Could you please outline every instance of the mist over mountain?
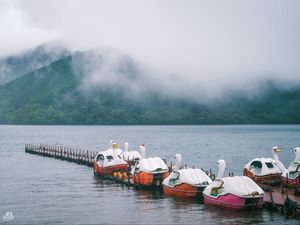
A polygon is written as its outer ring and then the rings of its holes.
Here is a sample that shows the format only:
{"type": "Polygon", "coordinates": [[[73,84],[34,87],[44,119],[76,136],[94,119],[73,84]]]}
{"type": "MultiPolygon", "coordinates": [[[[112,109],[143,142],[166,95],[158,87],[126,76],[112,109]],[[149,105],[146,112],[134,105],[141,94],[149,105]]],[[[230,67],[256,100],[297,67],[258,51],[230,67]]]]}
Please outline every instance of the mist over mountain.
{"type": "MultiPolygon", "coordinates": [[[[200,84],[191,82],[175,74],[166,74],[156,70],[138,61],[126,54],[114,48],[98,48],[85,51],[79,51],[72,53],[64,48],[56,49],[55,53],[40,46],[28,53],[21,55],[15,60],[10,60],[10,66],[20,73],[11,74],[0,88],[0,123],[5,124],[247,124],[300,123],[300,86],[277,80],[260,80],[245,88],[227,89],[220,95],[211,95],[203,90],[200,84]],[[27,65],[32,59],[34,63],[27,65]]],[[[8,77],[10,73],[0,73],[0,77],[8,77]]]]}
{"type": "Polygon", "coordinates": [[[70,54],[69,50],[58,43],[47,43],[38,46],[29,50],[10,56],[0,58],[0,85],[4,84],[17,78],[25,74],[47,65],[53,62],[70,54]]]}

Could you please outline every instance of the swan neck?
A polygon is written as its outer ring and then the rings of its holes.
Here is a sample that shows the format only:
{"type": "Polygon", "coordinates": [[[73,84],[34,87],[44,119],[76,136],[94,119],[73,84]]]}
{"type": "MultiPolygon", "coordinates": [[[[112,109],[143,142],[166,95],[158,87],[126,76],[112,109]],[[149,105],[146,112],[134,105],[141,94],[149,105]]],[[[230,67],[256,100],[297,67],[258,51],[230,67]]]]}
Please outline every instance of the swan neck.
{"type": "Polygon", "coordinates": [[[300,161],[300,150],[299,150],[295,152],[295,160],[293,161],[300,161]]]}
{"type": "Polygon", "coordinates": [[[124,147],[126,152],[130,151],[128,150],[129,148],[129,145],[126,141],[126,143],[124,143],[124,147]]]}
{"type": "Polygon", "coordinates": [[[117,156],[117,149],[115,148],[113,148],[113,153],[115,159],[117,156]]]}
{"type": "Polygon", "coordinates": [[[141,156],[142,159],[145,158],[145,147],[144,146],[140,146],[141,156]]]}
{"type": "Polygon", "coordinates": [[[220,164],[219,167],[218,173],[216,179],[221,178],[225,177],[224,176],[225,169],[225,165],[224,164],[220,164]]]}
{"type": "Polygon", "coordinates": [[[175,169],[178,170],[181,168],[181,161],[182,161],[180,157],[177,157],[176,160],[176,165],[175,169]]]}
{"type": "Polygon", "coordinates": [[[277,154],[274,150],[273,152],[273,157],[276,162],[279,162],[279,158],[278,153],[277,154]]]}

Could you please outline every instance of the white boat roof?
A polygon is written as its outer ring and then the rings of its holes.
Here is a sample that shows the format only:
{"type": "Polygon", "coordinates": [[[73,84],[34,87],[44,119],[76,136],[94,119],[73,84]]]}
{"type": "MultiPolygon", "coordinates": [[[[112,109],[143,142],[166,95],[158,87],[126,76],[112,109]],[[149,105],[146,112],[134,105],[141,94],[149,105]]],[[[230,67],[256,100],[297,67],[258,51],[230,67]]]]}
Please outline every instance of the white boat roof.
{"type": "Polygon", "coordinates": [[[164,185],[173,187],[182,183],[191,184],[189,185],[196,186],[206,186],[212,182],[212,181],[205,172],[200,169],[196,169],[189,168],[185,169],[182,169],[173,171],[163,182],[164,185]]]}
{"type": "Polygon", "coordinates": [[[140,160],[137,166],[139,167],[139,170],[148,173],[154,173],[164,171],[168,171],[168,167],[167,166],[162,159],[158,157],[152,157],[154,158],[149,157],[151,158],[144,158],[140,160]]]}
{"type": "Polygon", "coordinates": [[[111,155],[113,156],[114,154],[114,150],[118,156],[119,155],[120,155],[124,152],[122,150],[118,148],[119,149],[110,149],[112,148],[108,149],[104,151],[99,151],[96,156],[99,154],[106,155],[104,156],[111,155]]]}
{"type": "Polygon", "coordinates": [[[292,167],[297,166],[300,164],[300,161],[293,161],[290,166],[289,169],[292,169],[292,167]]]}
{"type": "Polygon", "coordinates": [[[282,174],[283,177],[287,177],[287,174],[289,178],[292,179],[296,179],[300,174],[300,172],[298,168],[298,170],[299,172],[296,173],[292,175],[292,174],[289,173],[291,172],[295,172],[298,166],[300,165],[300,161],[293,161],[289,167],[286,171],[286,172],[282,174]]]}
{"type": "Polygon", "coordinates": [[[266,175],[282,173],[282,171],[275,160],[271,158],[255,158],[245,165],[244,169],[245,168],[252,172],[254,175],[258,176],[262,176],[266,175]],[[258,167],[252,166],[250,165],[254,162],[257,161],[261,163],[261,167],[258,167]]]}
{"type": "Polygon", "coordinates": [[[235,177],[231,177],[219,178],[212,182],[204,191],[205,195],[210,195],[212,188],[217,187],[219,187],[222,183],[223,182],[222,188],[218,189],[220,191],[218,195],[233,194],[242,197],[249,197],[256,192],[260,195],[264,194],[263,190],[251,179],[249,177],[243,176],[233,176],[235,177]]]}
{"type": "Polygon", "coordinates": [[[114,155],[114,151],[118,154],[116,155],[121,155],[123,152],[120,148],[114,149],[111,148],[105,151],[102,151],[102,153],[105,152],[104,154],[110,155],[114,155]]]}
{"type": "MultiPolygon", "coordinates": [[[[98,155],[100,155],[100,154],[104,156],[103,164],[101,166],[105,167],[117,165],[123,164],[127,164],[120,156],[120,155],[122,152],[122,150],[120,149],[109,149],[105,151],[101,151],[96,155],[95,160],[97,159],[98,155]],[[115,155],[114,151],[115,151],[117,155],[115,155]]],[[[100,163],[98,162],[97,162],[98,164],[100,163]]]]}
{"type": "Polygon", "coordinates": [[[123,159],[128,161],[130,160],[132,160],[139,159],[137,160],[141,159],[141,156],[139,152],[137,151],[125,151],[121,154],[123,159]]]}

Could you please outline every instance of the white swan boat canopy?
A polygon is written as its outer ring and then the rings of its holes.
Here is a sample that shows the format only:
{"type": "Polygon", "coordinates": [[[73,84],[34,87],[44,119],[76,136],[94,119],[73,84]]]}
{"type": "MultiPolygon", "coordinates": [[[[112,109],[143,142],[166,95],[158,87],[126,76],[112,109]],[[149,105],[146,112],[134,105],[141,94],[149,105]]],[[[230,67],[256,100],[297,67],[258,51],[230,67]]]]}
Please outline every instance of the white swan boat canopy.
{"type": "Polygon", "coordinates": [[[136,164],[135,168],[141,171],[148,173],[160,173],[164,171],[168,171],[168,168],[164,161],[161,158],[157,157],[151,157],[149,158],[143,158],[136,164]]]}
{"type": "Polygon", "coordinates": [[[165,179],[163,183],[164,184],[169,186],[173,186],[178,185],[184,183],[189,184],[193,186],[201,187],[205,187],[213,181],[208,177],[206,173],[200,169],[194,169],[188,168],[186,169],[182,169],[173,171],[170,175],[170,176],[165,179]]]}
{"type": "Polygon", "coordinates": [[[281,174],[282,172],[280,168],[277,165],[274,159],[270,158],[255,158],[247,164],[246,164],[244,168],[247,169],[255,175],[258,176],[263,176],[271,174],[281,174]]]}
{"type": "Polygon", "coordinates": [[[263,196],[264,193],[262,189],[252,180],[248,177],[244,176],[236,176],[232,177],[228,177],[220,178],[217,179],[210,185],[204,190],[204,193],[208,195],[221,195],[232,194],[241,197],[261,196],[263,196]]]}

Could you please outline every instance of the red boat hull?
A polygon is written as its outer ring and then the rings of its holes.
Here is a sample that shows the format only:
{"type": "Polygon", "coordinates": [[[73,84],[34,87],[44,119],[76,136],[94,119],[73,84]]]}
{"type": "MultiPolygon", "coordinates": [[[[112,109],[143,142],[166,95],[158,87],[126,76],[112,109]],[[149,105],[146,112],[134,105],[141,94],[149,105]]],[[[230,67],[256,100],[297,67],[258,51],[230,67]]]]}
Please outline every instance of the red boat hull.
{"type": "Polygon", "coordinates": [[[281,179],[281,173],[276,174],[272,174],[260,176],[255,175],[250,171],[248,169],[244,169],[244,176],[246,176],[250,178],[257,183],[263,184],[265,183],[276,182],[280,183],[281,179]]]}
{"type": "Polygon", "coordinates": [[[165,195],[180,197],[196,197],[200,194],[202,193],[203,189],[191,185],[189,184],[183,183],[181,184],[173,186],[175,187],[171,187],[164,185],[163,186],[163,190],[165,195]]]}
{"type": "Polygon", "coordinates": [[[217,197],[208,196],[204,194],[203,195],[204,199],[204,203],[208,205],[216,205],[226,209],[239,210],[257,208],[262,208],[263,204],[263,197],[249,198],[243,198],[232,194],[222,195],[217,197]]]}
{"type": "Polygon", "coordinates": [[[291,179],[284,177],[282,177],[282,181],[281,179],[283,185],[289,185],[293,187],[299,187],[300,185],[300,176],[296,177],[295,179],[291,179]]]}
{"type": "Polygon", "coordinates": [[[94,160],[94,172],[99,174],[102,175],[114,175],[112,174],[116,171],[127,171],[128,165],[126,164],[121,164],[105,167],[100,167],[94,160]]]}

